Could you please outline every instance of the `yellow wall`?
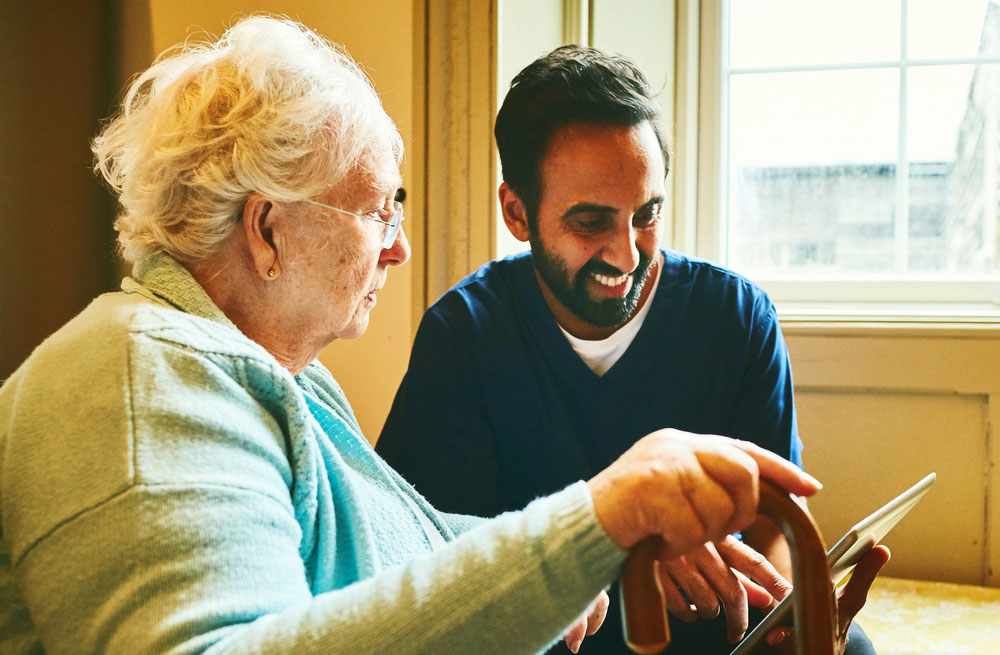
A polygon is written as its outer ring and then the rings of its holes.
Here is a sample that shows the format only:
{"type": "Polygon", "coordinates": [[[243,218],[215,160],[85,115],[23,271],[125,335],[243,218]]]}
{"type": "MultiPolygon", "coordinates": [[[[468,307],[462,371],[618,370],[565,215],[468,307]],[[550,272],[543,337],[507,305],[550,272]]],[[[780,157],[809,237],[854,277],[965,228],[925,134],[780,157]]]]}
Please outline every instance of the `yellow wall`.
{"type": "Polygon", "coordinates": [[[804,466],[823,481],[826,488],[809,504],[828,541],[836,539],[855,522],[930,472],[936,471],[939,479],[919,505],[894,529],[885,542],[895,551],[886,573],[894,576],[1000,586],[1000,483],[995,464],[1000,453],[997,432],[1000,427],[1000,329],[960,327],[816,326],[787,324],[785,330],[795,378],[800,432],[804,446],[804,466]]]}
{"type": "MultiPolygon", "coordinates": [[[[200,29],[218,36],[234,18],[255,12],[282,14],[303,23],[331,40],[342,43],[372,78],[389,115],[394,119],[409,149],[413,139],[413,85],[414,19],[412,0],[274,0],[269,2],[240,0],[150,0],[150,13],[154,49],[158,53],[200,29]]],[[[367,331],[360,339],[333,343],[320,357],[342,386],[357,415],[366,436],[375,441],[407,364],[411,337],[412,266],[407,264],[390,270],[388,283],[380,294],[367,331]]],[[[410,161],[403,160],[404,189],[410,177],[410,161]]]]}

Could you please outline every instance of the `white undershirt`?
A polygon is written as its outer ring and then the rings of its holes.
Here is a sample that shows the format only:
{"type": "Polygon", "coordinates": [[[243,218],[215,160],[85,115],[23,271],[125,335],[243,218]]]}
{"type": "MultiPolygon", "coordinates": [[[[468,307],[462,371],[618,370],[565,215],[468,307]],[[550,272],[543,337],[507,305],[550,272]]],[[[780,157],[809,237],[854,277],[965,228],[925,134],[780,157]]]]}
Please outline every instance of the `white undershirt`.
{"type": "Polygon", "coordinates": [[[560,329],[566,337],[573,349],[593,372],[599,376],[603,376],[620,358],[626,351],[640,329],[649,311],[658,286],[659,271],[661,266],[657,265],[653,279],[646,282],[653,285],[649,294],[639,311],[626,323],[607,338],[599,340],[584,340],[573,336],[560,325],[560,329]]]}

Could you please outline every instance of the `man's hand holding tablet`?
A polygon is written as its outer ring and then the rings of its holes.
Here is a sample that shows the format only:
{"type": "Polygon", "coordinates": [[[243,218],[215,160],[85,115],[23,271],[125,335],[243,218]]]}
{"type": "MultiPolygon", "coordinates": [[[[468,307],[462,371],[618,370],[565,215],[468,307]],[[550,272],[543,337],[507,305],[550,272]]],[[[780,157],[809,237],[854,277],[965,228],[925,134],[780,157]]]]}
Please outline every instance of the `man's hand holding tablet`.
{"type": "MultiPolygon", "coordinates": [[[[863,606],[867,596],[867,591],[878,572],[889,559],[888,547],[877,545],[905,514],[924,496],[936,479],[936,474],[932,473],[852,527],[828,552],[828,563],[833,584],[837,584],[853,569],[854,573],[851,580],[838,590],[838,613],[841,618],[841,632],[846,632],[846,625],[863,606]]],[[[764,619],[733,651],[731,655],[744,655],[753,651],[762,639],[773,645],[781,642],[791,632],[786,628],[777,628],[791,610],[792,604],[790,593],[764,619]]]]}

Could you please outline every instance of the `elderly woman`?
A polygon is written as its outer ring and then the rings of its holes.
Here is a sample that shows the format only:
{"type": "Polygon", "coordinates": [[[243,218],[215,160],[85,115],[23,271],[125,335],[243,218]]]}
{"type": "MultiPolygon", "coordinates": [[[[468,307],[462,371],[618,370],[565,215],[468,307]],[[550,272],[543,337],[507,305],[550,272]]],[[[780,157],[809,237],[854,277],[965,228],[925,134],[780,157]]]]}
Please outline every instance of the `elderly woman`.
{"type": "Polygon", "coordinates": [[[7,653],[528,653],[544,648],[565,633],[572,648],[602,621],[601,590],[615,578],[629,547],[652,533],[665,536],[664,556],[674,556],[748,524],[755,512],[758,472],[800,495],[816,491],[816,481],[774,457],[740,442],[668,431],[652,434],[597,477],[536,501],[523,510],[487,521],[438,513],[370,449],[336,381],[315,357],[331,340],[362,335],[390,267],[409,257],[399,202],[401,139],[366,78],[346,54],[295,23],[255,16],[238,23],[217,42],[161,58],[131,85],[120,113],[95,140],[96,167],[120,195],[121,212],[116,224],[122,253],[135,267],[119,293],[103,295],[40,346],[0,389],[0,651],[7,653]]]}

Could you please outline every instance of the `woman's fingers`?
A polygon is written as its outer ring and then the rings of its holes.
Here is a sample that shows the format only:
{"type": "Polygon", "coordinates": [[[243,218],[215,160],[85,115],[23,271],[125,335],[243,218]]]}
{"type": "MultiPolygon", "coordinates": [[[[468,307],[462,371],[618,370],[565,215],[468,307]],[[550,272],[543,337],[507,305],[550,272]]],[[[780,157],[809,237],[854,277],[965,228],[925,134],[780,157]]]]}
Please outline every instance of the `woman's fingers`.
{"type": "Polygon", "coordinates": [[[738,440],[727,440],[730,444],[751,456],[755,461],[759,469],[759,476],[776,484],[793,494],[801,496],[811,496],[822,488],[822,484],[812,476],[783,458],[750,442],[738,440]]]}
{"type": "Polygon", "coordinates": [[[594,603],[589,613],[586,634],[588,636],[593,635],[602,626],[607,614],[610,602],[609,596],[605,591],[601,591],[594,603]]]}
{"type": "Polygon", "coordinates": [[[573,653],[577,653],[587,632],[588,620],[586,616],[575,622],[564,635],[564,641],[568,649],[573,653]]]}
{"type": "Polygon", "coordinates": [[[581,618],[576,621],[566,632],[563,637],[568,649],[574,653],[578,652],[585,637],[594,634],[601,626],[605,620],[609,604],[609,595],[602,590],[581,618]]]}

